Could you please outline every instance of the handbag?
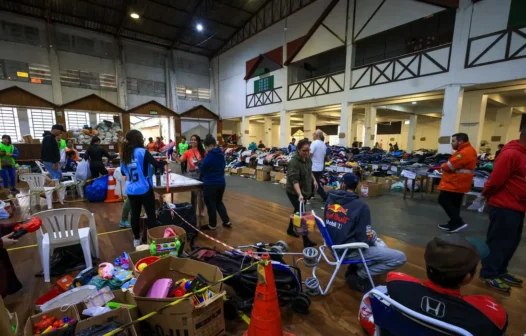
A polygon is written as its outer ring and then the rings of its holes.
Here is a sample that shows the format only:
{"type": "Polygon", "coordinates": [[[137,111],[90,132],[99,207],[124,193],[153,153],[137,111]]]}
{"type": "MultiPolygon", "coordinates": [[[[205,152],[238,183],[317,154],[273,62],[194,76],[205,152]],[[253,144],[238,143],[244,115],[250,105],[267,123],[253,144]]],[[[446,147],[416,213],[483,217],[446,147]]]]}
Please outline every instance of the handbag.
{"type": "Polygon", "coordinates": [[[306,213],[305,204],[302,202],[300,202],[299,207],[299,212],[292,215],[291,216],[294,231],[299,235],[307,236],[309,232],[314,232],[315,225],[315,220],[314,215],[312,211],[306,213]]]}

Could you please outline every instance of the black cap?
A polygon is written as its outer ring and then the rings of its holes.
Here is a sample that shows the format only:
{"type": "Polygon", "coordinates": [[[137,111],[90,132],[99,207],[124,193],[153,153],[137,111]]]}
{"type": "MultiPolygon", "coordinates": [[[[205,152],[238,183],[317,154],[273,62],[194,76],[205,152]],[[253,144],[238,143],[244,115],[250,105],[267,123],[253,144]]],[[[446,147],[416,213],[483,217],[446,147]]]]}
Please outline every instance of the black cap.
{"type": "Polygon", "coordinates": [[[66,131],[62,125],[60,124],[57,124],[53,125],[51,129],[54,130],[59,130],[63,132],[65,132],[66,131]]]}

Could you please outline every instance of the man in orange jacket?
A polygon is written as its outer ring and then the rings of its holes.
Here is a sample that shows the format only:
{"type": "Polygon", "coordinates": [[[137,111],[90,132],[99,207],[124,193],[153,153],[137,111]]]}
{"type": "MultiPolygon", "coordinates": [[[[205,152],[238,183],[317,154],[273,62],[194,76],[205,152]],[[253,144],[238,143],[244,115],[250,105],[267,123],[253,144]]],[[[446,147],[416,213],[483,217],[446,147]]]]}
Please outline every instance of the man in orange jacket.
{"type": "Polygon", "coordinates": [[[441,192],[437,200],[451,220],[446,224],[438,224],[439,228],[446,230],[452,233],[457,232],[468,226],[460,216],[461,206],[464,194],[471,189],[475,169],[477,161],[477,155],[476,151],[471,145],[467,134],[463,133],[453,134],[451,143],[452,147],[455,151],[450,158],[448,162],[442,164],[441,168],[443,175],[438,188],[441,192]]]}

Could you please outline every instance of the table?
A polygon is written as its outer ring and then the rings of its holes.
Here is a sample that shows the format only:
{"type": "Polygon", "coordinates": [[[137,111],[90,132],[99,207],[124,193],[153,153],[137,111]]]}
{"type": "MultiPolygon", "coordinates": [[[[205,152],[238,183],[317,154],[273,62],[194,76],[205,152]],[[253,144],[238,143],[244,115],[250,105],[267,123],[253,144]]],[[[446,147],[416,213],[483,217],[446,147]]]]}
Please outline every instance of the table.
{"type": "MultiPolygon", "coordinates": [[[[154,189],[154,193],[160,197],[166,194],[171,194],[171,200],[173,203],[173,194],[178,193],[186,192],[199,191],[202,189],[202,182],[179,174],[170,173],[169,178],[169,187],[167,191],[166,184],[166,175],[161,176],[161,185],[159,186],[156,185],[156,180],[155,175],[153,179],[154,189]]],[[[199,199],[196,203],[197,219],[197,225],[199,228],[200,222],[200,212],[199,199]]]]}

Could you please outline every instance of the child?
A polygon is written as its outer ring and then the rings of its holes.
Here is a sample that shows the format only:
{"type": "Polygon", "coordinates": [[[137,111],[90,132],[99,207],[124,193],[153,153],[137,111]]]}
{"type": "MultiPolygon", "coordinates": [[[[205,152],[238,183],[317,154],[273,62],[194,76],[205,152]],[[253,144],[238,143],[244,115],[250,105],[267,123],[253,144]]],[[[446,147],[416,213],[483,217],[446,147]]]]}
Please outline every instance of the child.
{"type": "Polygon", "coordinates": [[[76,161],[75,162],[76,152],[74,151],[69,151],[67,152],[66,153],[66,161],[65,165],[63,169],[64,172],[76,172],[77,168],[78,165],[76,161]]]}

